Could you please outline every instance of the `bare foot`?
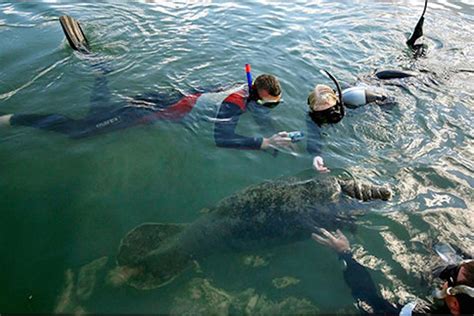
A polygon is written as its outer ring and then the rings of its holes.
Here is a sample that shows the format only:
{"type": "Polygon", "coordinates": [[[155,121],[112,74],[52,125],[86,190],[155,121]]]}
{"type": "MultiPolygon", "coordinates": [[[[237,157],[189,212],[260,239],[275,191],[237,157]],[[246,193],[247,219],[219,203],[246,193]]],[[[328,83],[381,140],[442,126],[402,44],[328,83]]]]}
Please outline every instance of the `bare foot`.
{"type": "Polygon", "coordinates": [[[6,114],[8,115],[4,115],[0,116],[0,126],[8,126],[12,125],[10,123],[10,118],[14,115],[10,114],[6,114]]]}
{"type": "Polygon", "coordinates": [[[108,275],[108,282],[112,285],[117,287],[122,285],[126,283],[132,277],[137,275],[141,272],[141,268],[135,268],[127,266],[119,266],[109,272],[108,275]]]}

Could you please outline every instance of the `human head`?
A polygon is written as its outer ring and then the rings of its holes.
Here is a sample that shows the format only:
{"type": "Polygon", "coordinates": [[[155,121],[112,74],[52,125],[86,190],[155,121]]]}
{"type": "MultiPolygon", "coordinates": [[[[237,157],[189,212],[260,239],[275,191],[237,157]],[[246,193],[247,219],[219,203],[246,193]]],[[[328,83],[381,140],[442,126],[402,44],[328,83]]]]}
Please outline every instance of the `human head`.
{"type": "Polygon", "coordinates": [[[456,293],[456,287],[464,285],[474,289],[474,261],[470,260],[457,266],[447,268],[441,273],[440,277],[446,281],[441,292],[443,294],[445,302],[452,315],[469,314],[474,314],[474,298],[464,293],[456,293]]]}
{"type": "Polygon", "coordinates": [[[272,108],[279,104],[281,97],[282,92],[280,84],[278,80],[275,76],[267,74],[262,74],[256,78],[252,86],[254,93],[253,99],[261,105],[272,108]]]}
{"type": "Polygon", "coordinates": [[[344,114],[341,110],[342,106],[339,106],[339,99],[335,91],[328,86],[319,84],[312,90],[308,97],[309,115],[314,122],[319,125],[326,123],[335,123],[339,122],[342,118],[344,114]]]}
{"type": "Polygon", "coordinates": [[[333,89],[326,85],[318,84],[311,92],[308,97],[308,103],[310,111],[316,111],[314,112],[322,111],[335,106],[338,101],[338,98],[336,94],[333,89]]]}

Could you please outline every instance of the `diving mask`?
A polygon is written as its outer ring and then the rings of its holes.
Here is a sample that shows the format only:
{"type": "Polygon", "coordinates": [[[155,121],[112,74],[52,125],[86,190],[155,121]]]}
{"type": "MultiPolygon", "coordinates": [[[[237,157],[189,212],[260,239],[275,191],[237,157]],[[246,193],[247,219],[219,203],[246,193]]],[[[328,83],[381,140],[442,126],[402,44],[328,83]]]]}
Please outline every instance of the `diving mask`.
{"type": "Polygon", "coordinates": [[[274,108],[279,105],[279,104],[283,102],[283,100],[273,101],[267,101],[265,100],[259,99],[255,102],[260,105],[269,108],[274,108]]]}

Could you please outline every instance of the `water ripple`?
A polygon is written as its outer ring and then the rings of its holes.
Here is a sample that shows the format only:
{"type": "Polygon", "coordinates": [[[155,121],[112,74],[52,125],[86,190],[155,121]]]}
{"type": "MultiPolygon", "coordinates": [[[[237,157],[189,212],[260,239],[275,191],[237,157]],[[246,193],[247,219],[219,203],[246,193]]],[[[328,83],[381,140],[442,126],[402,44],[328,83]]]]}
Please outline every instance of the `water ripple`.
{"type": "MultiPolygon", "coordinates": [[[[307,93],[318,83],[333,84],[318,71],[326,68],[345,83],[374,85],[396,97],[394,106],[373,105],[349,110],[342,123],[324,129],[322,137],[325,160],[331,169],[344,169],[355,176],[379,183],[389,183],[396,193],[392,201],[379,207],[367,206],[366,224],[356,233],[362,245],[356,245],[355,257],[385,275],[379,285],[386,298],[406,300],[412,291],[422,292],[416,280],[423,279],[424,261],[431,261],[430,246],[437,240],[455,242],[466,252],[473,252],[474,120],[472,113],[474,106],[474,53],[473,35],[474,7],[471,1],[431,0],[425,22],[425,41],[428,47],[425,58],[415,59],[404,45],[423,7],[423,1],[247,1],[234,2],[192,1],[143,1],[131,3],[0,3],[0,36],[10,41],[0,41],[0,60],[2,64],[0,96],[2,112],[56,112],[80,118],[87,110],[94,79],[89,62],[98,59],[110,65],[109,82],[113,98],[123,101],[138,93],[174,90],[185,92],[199,87],[228,85],[246,80],[242,65],[251,62],[254,75],[270,72],[281,79],[285,102],[273,112],[277,128],[284,130],[304,130],[307,93]],[[69,50],[56,18],[63,14],[71,15],[81,20],[96,56],[84,57],[69,50]],[[386,82],[377,81],[373,75],[377,68],[409,69],[419,73],[418,77],[386,82]]],[[[162,123],[73,143],[56,134],[27,129],[12,129],[11,133],[2,136],[2,182],[1,190],[17,204],[17,211],[26,208],[51,209],[52,201],[46,207],[43,196],[68,197],[54,216],[79,226],[83,235],[70,237],[58,247],[60,253],[66,253],[71,244],[97,244],[97,253],[69,254],[72,265],[98,254],[111,254],[126,231],[142,221],[182,222],[195,220],[198,211],[251,184],[299,172],[309,167],[311,158],[302,147],[297,155],[273,155],[259,152],[216,149],[212,139],[212,120],[193,122],[186,126],[162,123]],[[110,235],[104,238],[104,228],[91,225],[104,218],[110,235]],[[64,215],[76,210],[78,214],[65,220],[64,215]],[[24,196],[31,196],[27,208],[23,204],[24,196]],[[50,167],[44,175],[46,161],[50,167]],[[17,191],[25,192],[19,199],[17,191]]],[[[153,300],[180,294],[182,283],[173,288],[155,292],[148,297],[153,300]]],[[[253,122],[242,117],[241,132],[257,132],[253,122]]],[[[123,300],[124,310],[135,311],[137,295],[123,300]]],[[[306,292],[326,290],[320,287],[302,281],[300,286],[306,292]]],[[[230,276],[206,269],[225,285],[230,276]]],[[[153,304],[144,299],[142,310],[157,312],[153,304]]],[[[30,216],[25,216],[20,223],[32,232],[30,216]]],[[[326,278],[313,264],[308,274],[326,278]]],[[[248,283],[235,283],[235,287],[257,287],[254,279],[248,283]]],[[[318,262],[332,264],[329,257],[318,255],[318,262]]],[[[164,303],[157,311],[167,313],[171,308],[164,303]]],[[[304,262],[306,258],[295,256],[291,260],[304,262]]],[[[60,270],[57,264],[48,260],[48,264],[60,270]]],[[[218,106],[216,97],[209,102],[218,106]]],[[[273,272],[281,267],[272,264],[273,272]]],[[[1,221],[10,224],[10,217],[1,221]]]]}

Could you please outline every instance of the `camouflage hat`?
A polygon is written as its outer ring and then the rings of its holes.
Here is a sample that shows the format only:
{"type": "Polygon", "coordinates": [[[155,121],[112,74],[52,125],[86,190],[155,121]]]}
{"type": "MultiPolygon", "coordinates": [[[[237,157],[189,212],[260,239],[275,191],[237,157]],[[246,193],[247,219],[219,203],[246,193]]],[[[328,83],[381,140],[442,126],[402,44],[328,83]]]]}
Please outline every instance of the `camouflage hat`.
{"type": "Polygon", "coordinates": [[[316,111],[322,111],[332,107],[337,104],[338,100],[337,96],[333,89],[326,85],[317,85],[311,92],[308,97],[308,104],[311,110],[316,111]]]}

